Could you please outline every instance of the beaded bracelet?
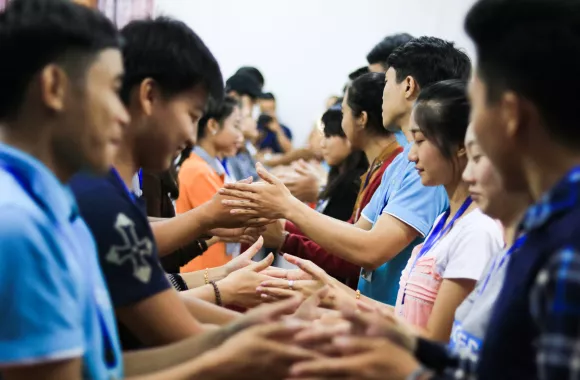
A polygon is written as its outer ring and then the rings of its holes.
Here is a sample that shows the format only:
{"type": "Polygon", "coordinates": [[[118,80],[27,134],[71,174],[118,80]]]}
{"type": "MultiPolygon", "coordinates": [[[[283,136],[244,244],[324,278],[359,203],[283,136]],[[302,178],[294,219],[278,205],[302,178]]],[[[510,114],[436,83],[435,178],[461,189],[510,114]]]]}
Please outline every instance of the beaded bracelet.
{"type": "Polygon", "coordinates": [[[208,275],[209,268],[206,268],[204,272],[204,281],[206,285],[210,283],[209,278],[209,273],[208,275]]]}
{"type": "Polygon", "coordinates": [[[216,305],[221,306],[222,306],[221,294],[218,287],[214,280],[208,282],[213,286],[215,295],[216,303],[216,305]]]}

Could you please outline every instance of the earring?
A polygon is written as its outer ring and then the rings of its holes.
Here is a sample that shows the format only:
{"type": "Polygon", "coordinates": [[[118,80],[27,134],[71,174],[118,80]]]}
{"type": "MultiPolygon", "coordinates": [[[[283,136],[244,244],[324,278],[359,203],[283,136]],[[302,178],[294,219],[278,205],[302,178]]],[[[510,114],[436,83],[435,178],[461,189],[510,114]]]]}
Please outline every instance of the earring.
{"type": "Polygon", "coordinates": [[[214,129],[212,132],[212,135],[214,135],[214,137],[217,133],[216,129],[215,131],[214,129]]]}

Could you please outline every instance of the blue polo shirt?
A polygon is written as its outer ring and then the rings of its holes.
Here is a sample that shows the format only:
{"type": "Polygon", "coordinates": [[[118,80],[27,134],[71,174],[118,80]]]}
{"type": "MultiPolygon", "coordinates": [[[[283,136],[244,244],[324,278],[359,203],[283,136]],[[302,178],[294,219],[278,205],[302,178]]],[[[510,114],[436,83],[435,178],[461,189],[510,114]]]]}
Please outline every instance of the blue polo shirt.
{"type": "MultiPolygon", "coordinates": [[[[156,244],[146,215],[144,202],[131,193],[113,168],[107,175],[102,177],[80,174],[74,177],[70,184],[78,203],[80,212],[94,236],[97,244],[99,260],[115,308],[134,305],[172,287],[166,277],[165,273],[160,264],[156,244]]],[[[142,348],[142,343],[123,324],[119,324],[122,345],[124,350],[142,348]]]]}
{"type": "Polygon", "coordinates": [[[438,215],[444,212],[448,205],[448,198],[443,186],[426,187],[421,184],[421,179],[415,168],[415,164],[407,158],[412,145],[408,143],[402,132],[397,132],[397,141],[404,147],[404,151],[396,157],[384,172],[380,185],[363,211],[362,216],[374,225],[383,214],[388,214],[402,221],[416,230],[422,236],[417,238],[394,258],[373,271],[362,270],[358,286],[362,294],[373,299],[393,306],[396,301],[401,273],[405,267],[415,246],[421,243],[430,230],[438,215]]]}
{"type": "Polygon", "coordinates": [[[67,187],[63,186],[48,168],[31,156],[0,143],[0,238],[0,303],[2,307],[0,314],[0,367],[23,365],[82,357],[84,379],[122,378],[122,358],[111,305],[98,263],[95,243],[87,227],[77,211],[77,206],[67,187]]]}

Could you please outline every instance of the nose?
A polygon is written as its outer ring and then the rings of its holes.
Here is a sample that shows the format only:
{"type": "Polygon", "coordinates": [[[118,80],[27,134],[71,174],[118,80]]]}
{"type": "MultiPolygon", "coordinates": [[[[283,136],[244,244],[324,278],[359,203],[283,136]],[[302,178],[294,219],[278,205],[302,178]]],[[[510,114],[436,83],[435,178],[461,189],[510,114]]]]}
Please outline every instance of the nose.
{"type": "Polygon", "coordinates": [[[412,145],[410,151],[409,149],[408,157],[409,161],[414,162],[415,164],[418,162],[417,145],[417,144],[413,142],[411,143],[412,145]]]}
{"type": "Polygon", "coordinates": [[[462,178],[466,183],[470,184],[474,184],[475,182],[475,178],[473,174],[473,164],[472,160],[468,160],[468,162],[462,174],[462,178]]]}

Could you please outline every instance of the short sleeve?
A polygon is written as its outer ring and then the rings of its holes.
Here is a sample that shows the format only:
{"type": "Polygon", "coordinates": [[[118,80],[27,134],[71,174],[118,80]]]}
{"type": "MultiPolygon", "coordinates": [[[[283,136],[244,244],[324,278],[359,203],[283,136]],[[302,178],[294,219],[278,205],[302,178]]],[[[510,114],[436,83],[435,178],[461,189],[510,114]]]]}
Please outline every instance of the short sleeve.
{"type": "Polygon", "coordinates": [[[285,126],[284,125],[283,129],[286,136],[289,140],[291,140],[293,139],[293,135],[291,129],[285,126]]]}
{"type": "Polygon", "coordinates": [[[478,281],[481,277],[490,260],[501,250],[503,243],[502,233],[501,230],[495,221],[476,210],[479,215],[475,215],[473,222],[461,229],[460,233],[452,243],[453,245],[450,249],[447,264],[441,276],[448,279],[470,279],[478,281]]]}
{"type": "Polygon", "coordinates": [[[423,236],[427,235],[431,229],[436,218],[444,211],[447,206],[447,194],[442,186],[427,187],[422,185],[420,177],[414,168],[409,165],[406,169],[406,173],[401,183],[400,188],[395,191],[382,211],[383,214],[388,214],[400,220],[413,228],[423,236]]]}
{"type": "Polygon", "coordinates": [[[55,238],[50,226],[46,226],[27,213],[15,208],[5,207],[0,214],[0,302],[2,309],[0,316],[0,365],[5,366],[22,363],[34,363],[78,357],[82,356],[86,348],[84,335],[82,313],[84,302],[68,263],[55,238]]]}
{"type": "Polygon", "coordinates": [[[385,188],[389,182],[386,177],[389,172],[387,169],[383,174],[380,185],[374,193],[369,202],[363,210],[361,216],[374,225],[376,222],[384,206],[386,193],[385,188]]]}
{"type": "Polygon", "coordinates": [[[176,202],[176,208],[178,213],[186,212],[193,208],[198,207],[212,198],[223,185],[223,181],[216,174],[211,172],[205,165],[201,166],[186,166],[181,169],[179,175],[179,196],[176,202]]]}
{"type": "Polygon", "coordinates": [[[100,264],[115,308],[131,305],[153,296],[171,287],[160,264],[156,244],[145,213],[129,200],[120,195],[116,189],[104,179],[93,187],[84,191],[75,193],[81,214],[92,233],[97,244],[100,264]]]}

